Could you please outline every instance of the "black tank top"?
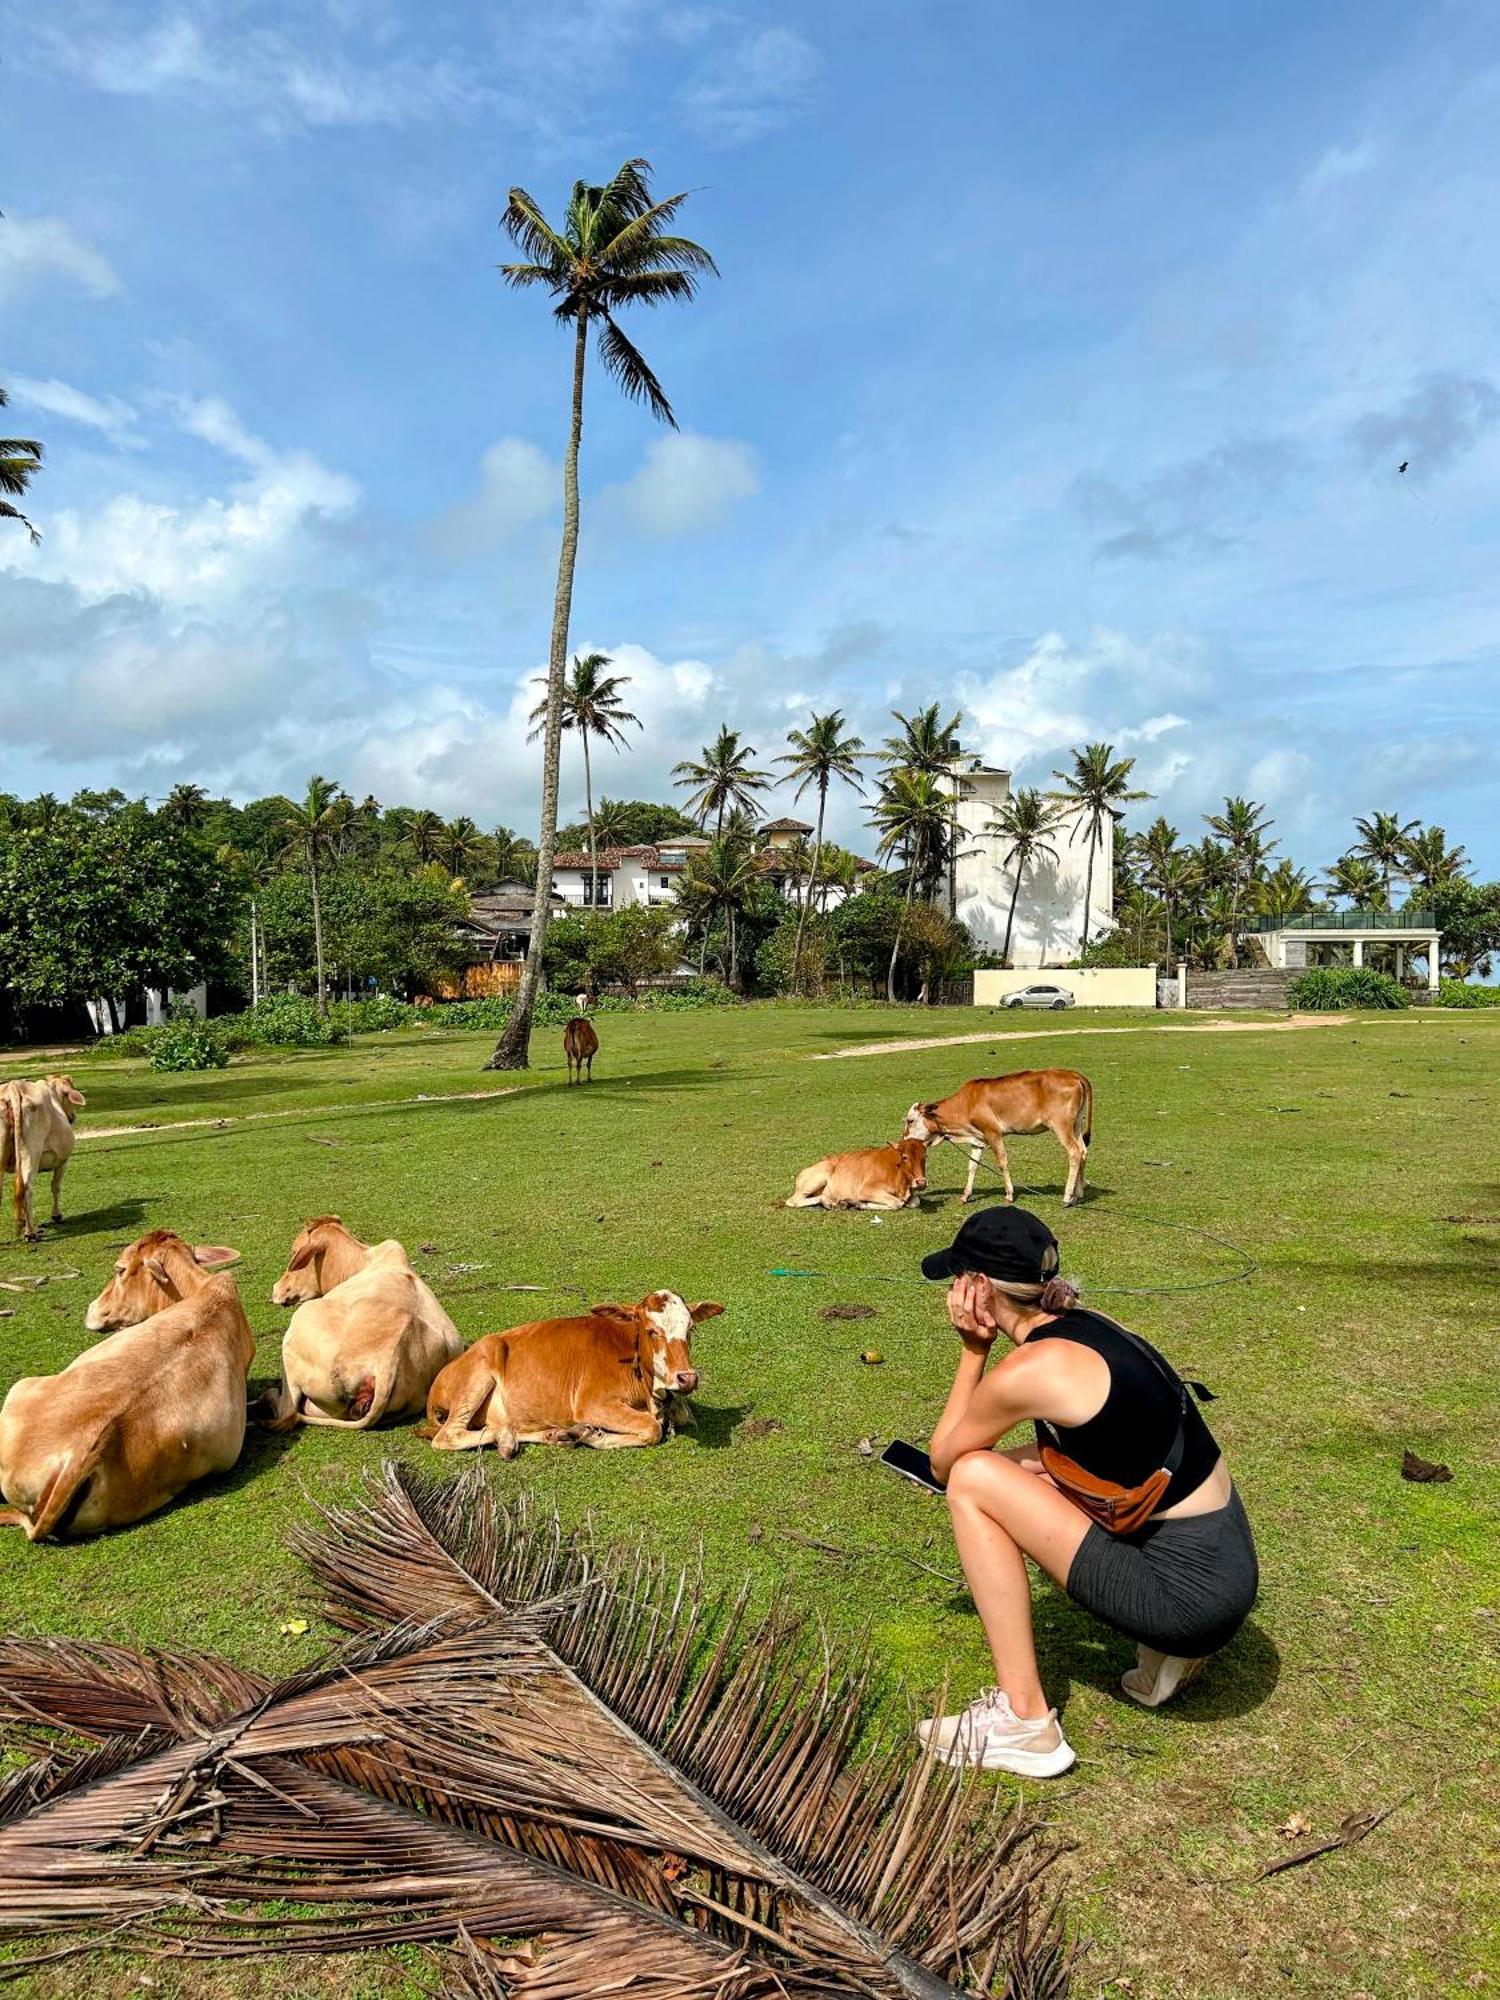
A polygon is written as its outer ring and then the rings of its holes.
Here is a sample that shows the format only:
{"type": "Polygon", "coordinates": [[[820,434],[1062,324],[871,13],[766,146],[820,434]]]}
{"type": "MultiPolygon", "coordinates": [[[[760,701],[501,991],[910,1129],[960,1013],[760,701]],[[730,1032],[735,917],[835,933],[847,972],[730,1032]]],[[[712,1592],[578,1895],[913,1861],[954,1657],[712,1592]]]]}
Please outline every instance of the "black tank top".
{"type": "MultiPolygon", "coordinates": [[[[1163,1509],[1185,1499],[1207,1478],[1219,1456],[1219,1448],[1190,1394],[1185,1400],[1180,1379],[1157,1351],[1137,1336],[1128,1338],[1105,1316],[1075,1307],[1028,1335],[1026,1345],[1050,1338],[1072,1341],[1100,1355],[1109,1369],[1110,1385],[1104,1404],[1095,1416],[1078,1426],[1049,1425],[1058,1447],[1084,1469],[1123,1486],[1136,1486],[1162,1467],[1176,1438],[1179,1422],[1184,1426],[1184,1452],[1161,1503],[1163,1509]]],[[[1051,1442],[1038,1431],[1038,1442],[1051,1442]]]]}

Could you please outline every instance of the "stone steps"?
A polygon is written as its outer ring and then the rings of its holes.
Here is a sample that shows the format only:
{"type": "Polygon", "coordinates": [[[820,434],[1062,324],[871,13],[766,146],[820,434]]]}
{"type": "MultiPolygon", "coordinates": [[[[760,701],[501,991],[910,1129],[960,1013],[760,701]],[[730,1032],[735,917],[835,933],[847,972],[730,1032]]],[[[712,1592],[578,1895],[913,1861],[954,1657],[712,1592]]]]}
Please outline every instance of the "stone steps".
{"type": "Polygon", "coordinates": [[[1297,973],[1278,970],[1244,968],[1225,972],[1188,972],[1186,1004],[1191,1009],[1228,1010],[1276,1010],[1289,1008],[1288,989],[1297,973]]]}

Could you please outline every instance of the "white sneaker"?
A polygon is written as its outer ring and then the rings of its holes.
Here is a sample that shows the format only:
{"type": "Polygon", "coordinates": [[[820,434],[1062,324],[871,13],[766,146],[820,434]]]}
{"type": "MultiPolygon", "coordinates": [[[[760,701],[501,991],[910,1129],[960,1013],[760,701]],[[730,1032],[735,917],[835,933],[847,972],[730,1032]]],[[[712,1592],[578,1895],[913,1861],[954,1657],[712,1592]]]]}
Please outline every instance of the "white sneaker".
{"type": "Polygon", "coordinates": [[[1077,1758],[1064,1737],[1054,1709],[1041,1718],[1017,1718],[1005,1693],[998,1688],[989,1688],[958,1715],[921,1721],[915,1731],[926,1753],[944,1764],[973,1766],[1031,1777],[1052,1777],[1067,1771],[1077,1758]]]}
{"type": "Polygon", "coordinates": [[[1120,1687],[1131,1699],[1148,1708],[1157,1708],[1195,1681],[1207,1663],[1207,1658],[1188,1658],[1166,1654],[1138,1644],[1136,1666],[1121,1677],[1120,1687]]]}

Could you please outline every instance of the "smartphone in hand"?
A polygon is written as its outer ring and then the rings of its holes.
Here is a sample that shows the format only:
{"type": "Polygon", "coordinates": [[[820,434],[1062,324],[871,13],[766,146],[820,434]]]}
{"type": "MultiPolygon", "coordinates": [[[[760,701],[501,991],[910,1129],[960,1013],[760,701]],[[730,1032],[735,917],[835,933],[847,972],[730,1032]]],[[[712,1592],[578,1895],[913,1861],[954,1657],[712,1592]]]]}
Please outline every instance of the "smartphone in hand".
{"type": "Polygon", "coordinates": [[[945,1490],[935,1478],[929,1456],[917,1447],[898,1439],[891,1442],[882,1453],[880,1462],[907,1479],[933,1493],[942,1494],[945,1490]]]}

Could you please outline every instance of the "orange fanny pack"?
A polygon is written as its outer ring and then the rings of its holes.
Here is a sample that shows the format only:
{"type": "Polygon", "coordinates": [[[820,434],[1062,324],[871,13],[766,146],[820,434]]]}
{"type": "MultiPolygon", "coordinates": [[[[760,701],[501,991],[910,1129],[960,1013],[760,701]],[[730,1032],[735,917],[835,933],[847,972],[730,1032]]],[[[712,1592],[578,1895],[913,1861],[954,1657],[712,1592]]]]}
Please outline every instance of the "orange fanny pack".
{"type": "Polygon", "coordinates": [[[1053,1446],[1043,1444],[1038,1451],[1043,1467],[1055,1485],[1099,1526],[1112,1534],[1129,1534],[1145,1524],[1155,1513],[1170,1484],[1173,1470],[1164,1466],[1139,1484],[1128,1488],[1089,1472],[1053,1446]]]}

